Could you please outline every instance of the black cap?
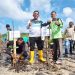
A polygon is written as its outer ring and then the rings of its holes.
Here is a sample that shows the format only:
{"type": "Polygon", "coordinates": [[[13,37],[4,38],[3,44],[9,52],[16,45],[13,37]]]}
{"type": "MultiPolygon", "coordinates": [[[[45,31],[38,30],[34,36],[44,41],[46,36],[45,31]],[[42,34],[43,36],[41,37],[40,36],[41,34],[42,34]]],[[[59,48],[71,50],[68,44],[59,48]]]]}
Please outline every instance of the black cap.
{"type": "Polygon", "coordinates": [[[69,24],[70,25],[74,25],[74,22],[70,21],[69,24]]]}
{"type": "Polygon", "coordinates": [[[10,27],[10,25],[8,24],[6,24],[6,28],[10,27]]]}
{"type": "Polygon", "coordinates": [[[23,38],[19,38],[16,40],[23,40],[23,38]]]}

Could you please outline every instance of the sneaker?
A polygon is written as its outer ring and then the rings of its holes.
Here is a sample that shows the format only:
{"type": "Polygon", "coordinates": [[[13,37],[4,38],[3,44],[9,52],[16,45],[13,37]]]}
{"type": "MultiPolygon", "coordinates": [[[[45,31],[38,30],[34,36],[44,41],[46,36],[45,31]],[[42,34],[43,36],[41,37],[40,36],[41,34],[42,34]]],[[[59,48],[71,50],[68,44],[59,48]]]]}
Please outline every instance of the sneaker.
{"type": "Polygon", "coordinates": [[[62,57],[68,57],[68,55],[66,54],[62,57]]]}
{"type": "Polygon", "coordinates": [[[62,61],[60,60],[58,60],[57,59],[56,64],[61,65],[62,63],[62,61]]]}

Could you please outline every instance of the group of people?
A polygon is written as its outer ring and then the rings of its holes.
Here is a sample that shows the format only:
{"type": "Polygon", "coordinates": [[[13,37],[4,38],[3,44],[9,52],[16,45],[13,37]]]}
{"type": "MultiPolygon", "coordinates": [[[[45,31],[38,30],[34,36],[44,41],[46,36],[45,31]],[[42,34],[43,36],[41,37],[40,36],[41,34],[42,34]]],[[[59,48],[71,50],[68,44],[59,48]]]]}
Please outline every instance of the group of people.
{"type": "Polygon", "coordinates": [[[63,26],[62,20],[61,19],[56,17],[57,15],[55,11],[52,11],[51,13],[51,17],[52,19],[48,21],[45,23],[44,23],[40,20],[39,19],[39,15],[40,17],[39,11],[34,11],[33,14],[33,20],[32,18],[29,22],[28,29],[29,27],[29,34],[30,48],[30,63],[34,63],[34,50],[35,46],[34,48],[36,42],[37,44],[38,50],[39,60],[41,60],[43,62],[47,61],[43,58],[43,41],[41,37],[41,29],[44,25],[45,26],[49,25],[50,29],[51,29],[52,35],[50,35],[53,41],[53,48],[54,52],[53,56],[53,60],[55,63],[58,59],[58,50],[59,48],[61,52],[62,48],[62,34],[61,30],[63,26]]]}
{"type": "MultiPolygon", "coordinates": [[[[37,10],[33,12],[33,19],[32,19],[28,22],[28,26],[27,27],[29,30],[29,39],[30,53],[29,52],[30,60],[29,61],[32,65],[35,61],[35,51],[34,53],[35,47],[35,43],[36,43],[38,51],[38,59],[42,62],[46,62],[47,61],[43,56],[45,55],[43,53],[44,41],[41,36],[42,31],[41,33],[41,31],[42,27],[49,26],[49,29],[51,29],[51,35],[50,36],[52,40],[53,44],[52,43],[51,48],[53,51],[53,62],[56,63],[60,58],[61,60],[62,55],[63,45],[62,41],[63,43],[62,38],[63,38],[62,33],[63,23],[61,19],[59,18],[57,18],[57,13],[54,11],[52,11],[50,15],[51,15],[51,19],[45,23],[43,23],[43,21],[39,19],[40,15],[39,10],[38,12],[37,10]],[[58,56],[58,52],[59,50],[59,54],[58,56]]],[[[25,44],[23,38],[18,38],[17,43],[16,41],[16,46],[18,46],[17,50],[16,48],[17,54],[17,55],[22,56],[23,55],[26,59],[28,55],[26,51],[25,52],[26,47],[25,49],[25,44]]],[[[65,31],[65,36],[67,33],[68,36],[67,37],[71,35],[74,33],[75,29],[74,26],[72,30],[72,25],[74,25],[71,21],[69,24],[70,27],[65,31]],[[73,29],[73,33],[72,32],[73,29]],[[69,34],[70,32],[70,35],[69,34]]],[[[70,39],[68,39],[70,43],[70,54],[72,54],[72,45],[75,44],[75,41],[72,40],[72,36],[70,39]]],[[[67,47],[65,43],[65,56],[67,54],[67,50],[66,47],[67,47]]],[[[66,37],[66,39],[65,42],[67,39],[66,37]]]]}

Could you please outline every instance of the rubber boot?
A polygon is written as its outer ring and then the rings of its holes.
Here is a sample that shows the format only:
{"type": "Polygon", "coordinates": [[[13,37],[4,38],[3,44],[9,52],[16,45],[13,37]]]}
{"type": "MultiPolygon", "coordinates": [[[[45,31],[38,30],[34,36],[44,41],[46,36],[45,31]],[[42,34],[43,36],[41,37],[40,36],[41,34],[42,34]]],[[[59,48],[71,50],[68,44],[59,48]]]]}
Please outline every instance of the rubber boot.
{"type": "Polygon", "coordinates": [[[38,51],[39,55],[38,53],[39,57],[39,60],[43,62],[45,62],[47,60],[43,58],[43,51],[41,50],[38,51]]]}
{"type": "Polygon", "coordinates": [[[34,62],[34,51],[30,51],[30,61],[29,61],[32,65],[34,62]]]}

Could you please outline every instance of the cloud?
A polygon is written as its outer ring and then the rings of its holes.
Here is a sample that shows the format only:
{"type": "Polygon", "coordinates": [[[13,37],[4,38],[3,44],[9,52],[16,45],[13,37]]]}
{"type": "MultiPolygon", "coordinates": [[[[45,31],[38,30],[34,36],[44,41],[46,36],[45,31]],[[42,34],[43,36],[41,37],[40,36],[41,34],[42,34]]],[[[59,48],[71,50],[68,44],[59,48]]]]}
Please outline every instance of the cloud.
{"type": "Polygon", "coordinates": [[[63,21],[64,25],[63,26],[63,33],[64,31],[69,25],[69,24],[70,21],[74,22],[74,19],[70,17],[67,17],[66,20],[63,21]]]}
{"type": "Polygon", "coordinates": [[[67,7],[63,8],[63,16],[64,16],[66,20],[64,20],[64,25],[63,29],[67,28],[69,24],[70,21],[74,22],[75,18],[75,8],[74,8],[67,7]]]}
{"type": "Polygon", "coordinates": [[[68,7],[64,7],[66,8],[63,8],[63,14],[67,17],[71,15],[73,11],[72,8],[68,7]]]}
{"type": "Polygon", "coordinates": [[[1,30],[0,28],[0,33],[3,34],[7,32],[6,27],[5,29],[5,24],[1,23],[0,22],[0,26],[1,30]]]}
{"type": "MultiPolygon", "coordinates": [[[[0,0],[0,17],[6,17],[8,19],[9,18],[15,20],[22,20],[26,22],[27,22],[27,20],[32,18],[32,12],[35,10],[40,10],[42,13],[43,11],[47,13],[51,11],[51,5],[50,1],[52,0],[30,0],[30,7],[26,9],[26,10],[25,12],[22,8],[22,5],[26,3],[23,3],[27,1],[21,0],[0,0]],[[29,9],[31,10],[28,10],[29,9]]],[[[23,25],[23,27],[19,25],[18,31],[19,30],[22,32],[27,31],[25,27],[23,25]],[[24,28],[25,28],[25,29],[24,30],[24,28]]],[[[4,33],[7,31],[5,30],[4,29],[5,29],[5,28],[4,24],[0,24],[1,28],[0,32],[4,33]],[[1,31],[3,30],[4,30],[4,31],[1,31]]]]}
{"type": "Polygon", "coordinates": [[[30,0],[30,11],[23,11],[21,7],[23,4],[24,3],[25,5],[24,0],[0,0],[0,15],[1,17],[5,17],[10,18],[16,20],[23,20],[27,19],[25,20],[32,18],[32,13],[34,10],[38,10],[43,11],[47,13],[51,11],[51,6],[50,1],[52,0],[30,0]]]}
{"type": "Polygon", "coordinates": [[[16,3],[23,4],[24,0],[15,0],[18,2],[16,3]]]}
{"type": "Polygon", "coordinates": [[[32,17],[30,12],[26,12],[22,10],[21,5],[22,5],[24,0],[0,0],[0,16],[5,17],[6,17],[14,19],[21,20],[28,19],[32,17]]]}
{"type": "Polygon", "coordinates": [[[30,4],[30,9],[31,11],[38,10],[48,12],[52,11],[51,10],[51,6],[50,1],[52,0],[30,0],[31,6],[30,4]]]}
{"type": "Polygon", "coordinates": [[[25,27],[27,26],[18,26],[18,30],[22,33],[28,33],[30,31],[25,27]]]}
{"type": "Polygon", "coordinates": [[[69,16],[66,20],[66,24],[67,24],[71,21],[75,21],[71,18],[69,16]]]}

